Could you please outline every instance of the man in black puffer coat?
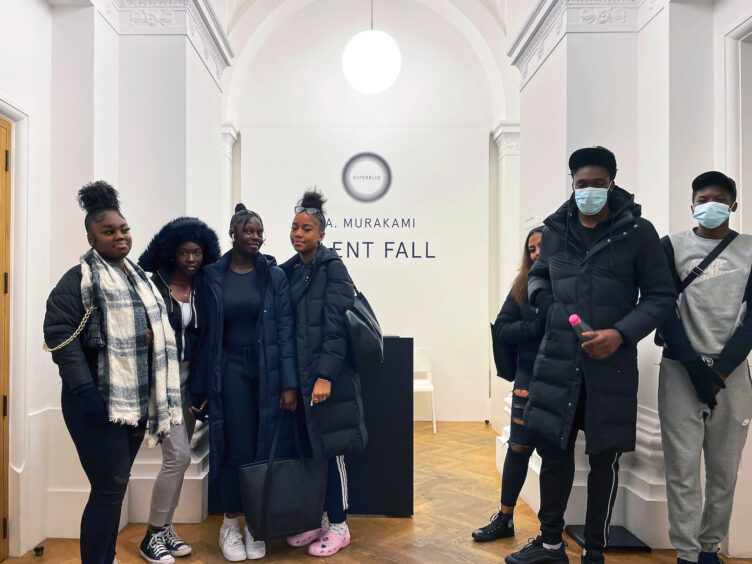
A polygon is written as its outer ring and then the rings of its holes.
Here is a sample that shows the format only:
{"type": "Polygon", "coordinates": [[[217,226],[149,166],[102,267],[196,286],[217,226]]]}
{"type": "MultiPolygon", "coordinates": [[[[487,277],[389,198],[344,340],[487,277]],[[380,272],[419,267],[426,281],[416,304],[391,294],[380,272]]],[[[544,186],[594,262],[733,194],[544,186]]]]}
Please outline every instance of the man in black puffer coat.
{"type": "Polygon", "coordinates": [[[562,543],[564,515],[574,478],[574,445],[579,429],[585,430],[590,466],[583,562],[603,562],[602,552],[607,543],[607,532],[617,488],[620,453],[635,450],[638,379],[637,343],[656,328],[674,305],[675,291],[657,233],[651,223],[641,217],[641,209],[630,194],[613,184],[617,164],[612,153],[601,146],[577,150],[569,159],[574,191],[570,200],[545,220],[540,256],[529,273],[529,296],[534,307],[548,308],[546,332],[537,356],[524,423],[538,434],[542,464],[540,476],[541,502],[539,513],[542,535],[522,550],[506,558],[510,564],[525,562],[568,562],[562,543]],[[568,319],[575,313],[595,330],[590,340],[582,346],[568,319]]]}

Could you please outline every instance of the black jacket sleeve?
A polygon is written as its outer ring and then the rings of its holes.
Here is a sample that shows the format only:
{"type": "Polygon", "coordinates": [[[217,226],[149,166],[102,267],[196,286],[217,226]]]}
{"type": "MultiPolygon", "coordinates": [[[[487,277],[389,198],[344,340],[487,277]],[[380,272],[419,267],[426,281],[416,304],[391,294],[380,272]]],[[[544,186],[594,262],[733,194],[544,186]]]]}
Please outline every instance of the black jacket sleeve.
{"type": "Polygon", "coordinates": [[[296,339],[295,324],[287,277],[281,269],[274,267],[272,271],[273,282],[275,289],[275,293],[277,320],[277,338],[280,360],[280,391],[300,388],[297,366],[296,339]]]}
{"type": "Polygon", "coordinates": [[[510,344],[517,344],[539,340],[541,335],[534,321],[527,321],[523,319],[521,308],[514,298],[509,293],[499,313],[493,326],[494,330],[494,339],[510,344]]]}
{"type": "MultiPolygon", "coordinates": [[[[216,325],[210,306],[212,298],[211,290],[206,280],[203,278],[197,289],[196,296],[196,313],[198,321],[198,332],[194,349],[190,360],[188,389],[194,394],[202,396],[207,393],[207,380],[211,370],[209,349],[211,348],[212,326],[216,325]]],[[[214,327],[214,331],[218,330],[218,327],[214,327]]]]}
{"type": "MultiPolygon", "coordinates": [[[[660,327],[660,335],[671,358],[680,362],[691,362],[699,358],[688,337],[677,312],[676,305],[673,306],[668,315],[660,327]]],[[[665,236],[660,240],[665,254],[675,288],[678,290],[680,280],[676,271],[675,262],[674,251],[669,237],[665,236]]]]}
{"type": "Polygon", "coordinates": [[[636,266],[636,276],[640,294],[639,300],[635,308],[623,318],[615,324],[614,328],[621,333],[625,341],[635,345],[660,325],[675,305],[677,296],[664,252],[661,246],[659,238],[653,226],[649,221],[638,218],[640,235],[636,266]]]}
{"type": "Polygon", "coordinates": [[[746,305],[746,314],[742,321],[741,325],[737,328],[727,342],[719,357],[714,364],[714,369],[724,376],[730,375],[749,355],[752,350],[752,272],[748,280],[744,296],[744,301],[746,305]]]}
{"type": "Polygon", "coordinates": [[[347,352],[347,338],[345,324],[345,313],[352,306],[354,299],[354,288],[344,264],[341,260],[334,260],[327,265],[327,284],[325,292],[324,315],[324,332],[322,350],[317,366],[317,374],[327,380],[334,382],[339,374],[347,352]]]}
{"type": "MultiPolygon", "coordinates": [[[[54,348],[70,337],[78,328],[85,314],[80,288],[81,276],[80,265],[69,270],[60,280],[48,298],[43,328],[45,341],[49,348],[54,348]]],[[[72,389],[94,382],[83,347],[83,332],[79,337],[66,346],[52,353],[52,359],[58,365],[60,375],[63,381],[72,389]]]]}

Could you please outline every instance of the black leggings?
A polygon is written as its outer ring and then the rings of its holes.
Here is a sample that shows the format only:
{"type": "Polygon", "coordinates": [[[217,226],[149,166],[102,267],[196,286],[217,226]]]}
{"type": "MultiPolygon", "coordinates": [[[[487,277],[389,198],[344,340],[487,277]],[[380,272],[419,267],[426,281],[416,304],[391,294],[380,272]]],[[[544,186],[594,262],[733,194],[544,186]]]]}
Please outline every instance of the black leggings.
{"type": "Polygon", "coordinates": [[[111,564],[114,558],[122,505],[128,484],[132,465],[143,439],[145,426],[133,427],[108,422],[98,425],[89,425],[84,420],[78,398],[63,384],[61,403],[64,420],[77,450],[80,461],[90,483],[91,491],[81,519],[80,544],[81,560],[83,564],[111,564]]]}

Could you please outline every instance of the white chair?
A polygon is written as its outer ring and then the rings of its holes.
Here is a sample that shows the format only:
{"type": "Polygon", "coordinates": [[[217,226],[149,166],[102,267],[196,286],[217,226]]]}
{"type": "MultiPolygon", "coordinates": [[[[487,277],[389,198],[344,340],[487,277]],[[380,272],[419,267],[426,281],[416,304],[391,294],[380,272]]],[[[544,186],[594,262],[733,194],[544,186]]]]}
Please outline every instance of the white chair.
{"type": "Polygon", "coordinates": [[[431,402],[433,429],[434,434],[437,434],[434,394],[435,389],[432,379],[432,375],[428,349],[422,348],[416,348],[414,351],[414,393],[426,392],[431,394],[431,402]]]}

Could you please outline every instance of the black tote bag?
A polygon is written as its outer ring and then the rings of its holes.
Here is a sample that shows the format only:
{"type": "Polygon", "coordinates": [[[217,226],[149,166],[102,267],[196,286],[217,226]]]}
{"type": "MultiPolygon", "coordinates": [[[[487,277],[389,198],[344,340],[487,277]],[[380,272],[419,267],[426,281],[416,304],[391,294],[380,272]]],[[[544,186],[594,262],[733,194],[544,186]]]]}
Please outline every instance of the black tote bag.
{"type": "Polygon", "coordinates": [[[353,305],[346,311],[346,325],[351,354],[356,368],[360,373],[372,371],[374,367],[382,363],[384,359],[383,348],[383,339],[381,327],[367,299],[353,284],[355,293],[353,305]]]}
{"type": "MultiPolygon", "coordinates": [[[[255,539],[262,540],[284,537],[319,528],[323,512],[328,466],[328,460],[303,457],[298,428],[295,424],[295,442],[298,458],[275,459],[275,452],[281,424],[278,424],[271,444],[269,460],[241,466],[239,472],[241,495],[247,526],[255,539]]],[[[282,417],[292,416],[285,413],[282,417]]]]}

